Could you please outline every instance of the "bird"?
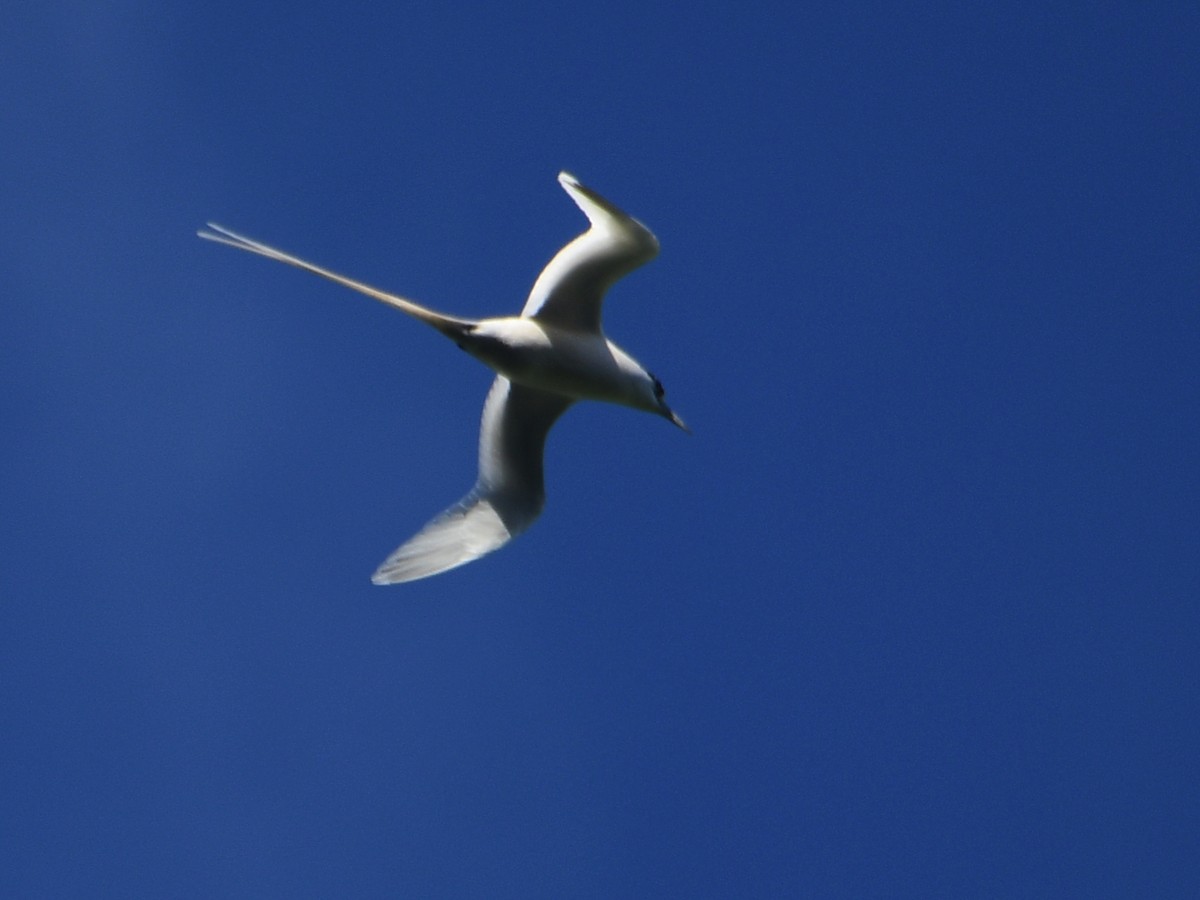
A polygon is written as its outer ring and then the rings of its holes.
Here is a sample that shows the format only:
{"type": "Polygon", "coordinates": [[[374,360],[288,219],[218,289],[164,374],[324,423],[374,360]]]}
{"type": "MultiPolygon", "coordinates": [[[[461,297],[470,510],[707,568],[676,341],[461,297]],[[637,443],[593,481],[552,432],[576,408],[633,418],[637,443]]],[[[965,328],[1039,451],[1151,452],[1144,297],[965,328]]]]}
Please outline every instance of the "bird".
{"type": "Polygon", "coordinates": [[[557,177],[561,186],[587,218],[590,226],[558,251],[538,276],[519,315],[474,319],[447,315],[418,303],[326,269],[211,222],[196,233],[202,238],[306,270],[394,307],[435,329],[497,373],[484,402],[480,428],[477,481],[466,496],[437,516],[386,558],[371,577],[375,585],[399,584],[438,575],[498,550],[538,519],[545,502],[543,455],[549,429],[576,400],[596,400],[657,414],[688,433],[687,424],[666,404],[663,383],[631,356],[606,337],[600,320],[604,295],[615,282],[658,256],[660,242],[648,228],[564,170],[557,177]]]}

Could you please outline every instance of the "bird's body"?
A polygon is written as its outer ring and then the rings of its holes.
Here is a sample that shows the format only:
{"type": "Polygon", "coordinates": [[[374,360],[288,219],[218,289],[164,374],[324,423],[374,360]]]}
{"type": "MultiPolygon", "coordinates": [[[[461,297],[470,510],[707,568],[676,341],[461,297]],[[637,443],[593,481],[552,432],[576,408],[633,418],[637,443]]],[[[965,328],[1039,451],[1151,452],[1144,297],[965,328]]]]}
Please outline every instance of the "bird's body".
{"type": "Polygon", "coordinates": [[[521,315],[475,320],[454,317],[350,279],[210,223],[199,236],[311,271],[393,306],[434,328],[498,373],[485,403],[481,425],[479,475],[473,490],[392,554],[372,577],[376,583],[398,583],[437,574],[495,550],[531,524],[540,513],[544,499],[542,462],[545,438],[554,421],[576,400],[599,400],[657,413],[684,428],[683,422],[664,403],[661,382],[605,336],[599,321],[603,295],[611,283],[656,256],[659,244],[648,229],[563,172],[559,181],[587,216],[592,227],[560,250],[537,279],[521,315]]]}
{"type": "Polygon", "coordinates": [[[465,350],[511,381],[530,387],[568,396],[578,400],[594,400],[619,404],[656,412],[659,404],[647,402],[643,389],[645,369],[628,354],[603,336],[561,328],[530,318],[511,317],[484,320],[464,337],[462,345],[465,350]]]}

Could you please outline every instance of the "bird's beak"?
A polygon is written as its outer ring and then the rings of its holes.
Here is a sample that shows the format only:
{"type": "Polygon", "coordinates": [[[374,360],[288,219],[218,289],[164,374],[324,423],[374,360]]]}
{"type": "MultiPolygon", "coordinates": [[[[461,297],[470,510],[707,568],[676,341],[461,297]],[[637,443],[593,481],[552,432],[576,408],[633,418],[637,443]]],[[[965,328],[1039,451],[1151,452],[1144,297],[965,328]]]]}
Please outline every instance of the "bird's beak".
{"type": "Polygon", "coordinates": [[[691,430],[677,414],[664,405],[662,409],[662,415],[681,429],[690,434],[691,434],[691,430]]]}

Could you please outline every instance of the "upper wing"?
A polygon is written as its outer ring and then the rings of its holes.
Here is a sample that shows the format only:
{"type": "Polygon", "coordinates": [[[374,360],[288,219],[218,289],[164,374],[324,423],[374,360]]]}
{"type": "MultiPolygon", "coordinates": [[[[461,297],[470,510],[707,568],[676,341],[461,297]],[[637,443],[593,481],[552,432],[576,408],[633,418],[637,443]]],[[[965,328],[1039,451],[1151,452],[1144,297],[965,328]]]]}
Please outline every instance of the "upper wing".
{"type": "Polygon", "coordinates": [[[459,566],[498,549],[537,520],[544,502],[543,451],[548,430],[572,402],[570,398],[514,384],[502,376],[495,379],[484,406],[479,447],[479,477],[471,493],[437,517],[391,555],[371,577],[375,584],[401,583],[427,577],[459,566]]]}
{"type": "Polygon", "coordinates": [[[540,274],[522,311],[522,316],[538,319],[557,326],[595,333],[601,332],[601,307],[605,291],[617,280],[655,257],[659,249],[658,241],[646,227],[591,190],[581,184],[569,173],[563,172],[558,175],[559,182],[591,222],[591,228],[562,248],[540,274]]]}

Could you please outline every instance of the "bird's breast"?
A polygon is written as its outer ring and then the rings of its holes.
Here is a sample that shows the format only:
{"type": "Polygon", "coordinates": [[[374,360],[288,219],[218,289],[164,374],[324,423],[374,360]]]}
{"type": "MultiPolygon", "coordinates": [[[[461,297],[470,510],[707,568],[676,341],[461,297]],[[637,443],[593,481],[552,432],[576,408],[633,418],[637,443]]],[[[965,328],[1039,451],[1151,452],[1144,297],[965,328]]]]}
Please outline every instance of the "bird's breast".
{"type": "Polygon", "coordinates": [[[463,348],[511,381],[542,390],[575,398],[625,403],[629,388],[629,378],[617,355],[624,356],[601,335],[586,334],[545,326],[528,318],[484,320],[463,343],[463,348]]]}

